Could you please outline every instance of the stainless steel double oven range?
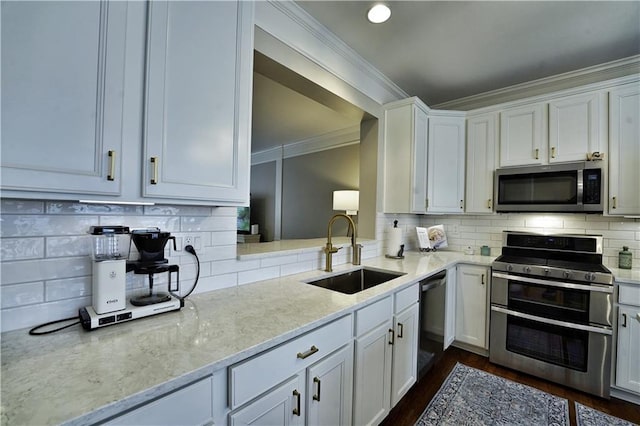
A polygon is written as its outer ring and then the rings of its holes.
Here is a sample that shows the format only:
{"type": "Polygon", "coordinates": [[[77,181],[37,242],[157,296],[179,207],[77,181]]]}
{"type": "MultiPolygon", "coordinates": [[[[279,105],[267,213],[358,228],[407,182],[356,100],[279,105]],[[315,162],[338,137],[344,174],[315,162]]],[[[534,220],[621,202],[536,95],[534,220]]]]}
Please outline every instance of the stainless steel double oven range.
{"type": "Polygon", "coordinates": [[[505,366],[596,395],[609,398],[613,325],[613,276],[602,263],[602,237],[585,235],[546,235],[505,231],[503,237],[503,252],[492,264],[490,342],[490,361],[505,366]]]}

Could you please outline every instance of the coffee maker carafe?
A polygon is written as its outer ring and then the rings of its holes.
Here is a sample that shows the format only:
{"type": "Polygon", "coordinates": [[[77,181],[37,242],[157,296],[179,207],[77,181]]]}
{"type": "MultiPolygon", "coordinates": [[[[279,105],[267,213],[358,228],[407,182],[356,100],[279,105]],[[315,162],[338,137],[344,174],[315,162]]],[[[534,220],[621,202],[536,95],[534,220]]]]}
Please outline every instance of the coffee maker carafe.
{"type": "Polygon", "coordinates": [[[136,260],[129,260],[127,263],[127,271],[132,271],[136,274],[146,274],[148,277],[149,289],[148,293],[131,298],[130,303],[135,306],[145,306],[170,301],[172,298],[169,293],[154,291],[154,275],[160,273],[168,273],[168,292],[177,292],[179,289],[179,265],[169,265],[167,260],[164,256],[166,243],[170,240],[173,240],[173,247],[176,251],[176,244],[175,237],[171,236],[169,232],[163,232],[158,228],[150,228],[146,229],[134,230],[131,233],[131,240],[137,249],[140,257],[136,260]],[[176,276],[175,287],[172,279],[174,272],[176,276]]]}

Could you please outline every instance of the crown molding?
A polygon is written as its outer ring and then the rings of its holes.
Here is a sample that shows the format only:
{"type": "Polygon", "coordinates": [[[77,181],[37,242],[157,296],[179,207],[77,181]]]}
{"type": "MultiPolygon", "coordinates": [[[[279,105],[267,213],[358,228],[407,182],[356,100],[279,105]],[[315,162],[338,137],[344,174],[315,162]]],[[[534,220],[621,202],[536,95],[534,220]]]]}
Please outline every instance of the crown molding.
{"type": "Polygon", "coordinates": [[[298,141],[284,145],[253,153],[251,156],[251,164],[255,165],[309,154],[337,148],[340,148],[360,143],[360,125],[354,126],[298,141]]]}
{"type": "Polygon", "coordinates": [[[640,54],[630,57],[548,77],[470,96],[438,104],[431,107],[438,109],[450,109],[467,111],[523,99],[545,94],[606,81],[640,73],[640,54]]]}
{"type": "Polygon", "coordinates": [[[256,25],[280,40],[322,68],[346,82],[351,86],[370,96],[376,101],[381,104],[410,96],[391,80],[325,27],[292,0],[269,0],[261,4],[262,7],[267,4],[284,16],[306,35],[319,44],[325,52],[321,56],[311,52],[315,47],[307,40],[302,40],[293,28],[274,28],[275,21],[269,21],[270,17],[262,13],[264,9],[258,10],[256,25]],[[332,57],[332,53],[337,55],[341,61],[329,60],[323,60],[332,57]],[[348,64],[353,67],[350,71],[344,64],[348,64]],[[331,50],[328,55],[325,49],[331,50]]]}

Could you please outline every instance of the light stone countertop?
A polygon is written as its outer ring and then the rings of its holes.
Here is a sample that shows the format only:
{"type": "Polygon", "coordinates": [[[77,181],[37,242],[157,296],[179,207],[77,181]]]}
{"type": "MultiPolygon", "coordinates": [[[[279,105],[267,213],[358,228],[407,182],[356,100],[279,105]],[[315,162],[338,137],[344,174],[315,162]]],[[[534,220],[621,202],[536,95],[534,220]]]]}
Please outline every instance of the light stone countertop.
{"type": "MultiPolygon", "coordinates": [[[[407,273],[403,276],[351,296],[300,283],[329,273],[318,270],[190,296],[182,310],[86,332],[78,326],[50,335],[33,337],[25,329],[1,334],[1,424],[85,424],[103,420],[196,380],[350,313],[387,295],[457,263],[464,263],[490,266],[495,256],[466,255],[461,253],[443,251],[434,253],[407,252],[402,260],[380,257],[364,260],[363,265],[407,273]]],[[[353,265],[347,264],[334,267],[334,273],[354,269],[353,265]]],[[[640,282],[639,271],[632,270],[629,278],[640,282]]]]}
{"type": "Polygon", "coordinates": [[[631,269],[608,268],[613,274],[617,282],[622,282],[624,283],[640,285],[640,269],[635,268],[631,269]]]}

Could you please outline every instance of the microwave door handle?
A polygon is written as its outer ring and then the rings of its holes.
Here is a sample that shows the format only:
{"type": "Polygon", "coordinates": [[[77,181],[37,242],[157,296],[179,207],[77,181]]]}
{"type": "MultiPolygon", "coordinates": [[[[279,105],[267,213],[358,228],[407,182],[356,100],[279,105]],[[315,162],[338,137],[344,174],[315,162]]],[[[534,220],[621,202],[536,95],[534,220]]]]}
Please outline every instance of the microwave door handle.
{"type": "Polygon", "coordinates": [[[577,169],[577,204],[579,205],[583,205],[584,187],[584,171],[583,169],[579,169],[578,171],[577,169]]]}

